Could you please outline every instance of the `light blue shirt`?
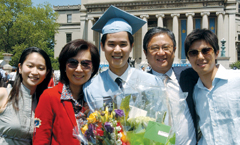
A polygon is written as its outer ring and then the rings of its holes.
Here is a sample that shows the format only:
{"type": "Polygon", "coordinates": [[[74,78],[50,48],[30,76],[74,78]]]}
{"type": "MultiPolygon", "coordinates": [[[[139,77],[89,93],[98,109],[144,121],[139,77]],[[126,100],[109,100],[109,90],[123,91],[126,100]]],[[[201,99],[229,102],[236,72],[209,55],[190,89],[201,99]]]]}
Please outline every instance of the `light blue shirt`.
{"type": "MultiPolygon", "coordinates": [[[[103,107],[103,103],[107,102],[107,100],[116,94],[120,89],[116,82],[113,79],[118,76],[108,75],[111,74],[108,69],[95,77],[86,83],[84,84],[83,89],[85,100],[88,103],[91,110],[98,109],[103,107]]],[[[139,70],[134,68],[129,67],[124,73],[124,75],[120,76],[123,81],[124,81],[124,85],[128,84],[128,89],[125,90],[125,93],[130,94],[134,93],[134,89],[129,88],[135,85],[139,85],[135,82],[140,82],[144,84],[146,86],[155,86],[164,87],[163,83],[155,76],[139,70]]]]}
{"type": "Polygon", "coordinates": [[[6,77],[5,72],[3,69],[0,69],[0,72],[2,76],[2,78],[5,78],[6,77]]]}
{"type": "Polygon", "coordinates": [[[194,89],[194,94],[193,98],[195,103],[197,113],[200,119],[198,124],[203,135],[198,144],[201,145],[233,145],[240,144],[240,136],[239,138],[240,132],[240,87],[239,89],[240,81],[240,74],[238,71],[230,70],[226,70],[223,66],[219,65],[217,72],[214,79],[212,83],[212,87],[210,90],[205,87],[200,79],[200,77],[194,89]]]}
{"type": "Polygon", "coordinates": [[[132,73],[132,70],[130,66],[128,64],[128,67],[126,71],[120,76],[119,76],[115,74],[109,69],[108,68],[108,72],[109,76],[113,79],[111,80],[114,80],[115,82],[116,78],[118,78],[118,77],[122,79],[123,87],[127,86],[126,85],[126,82],[128,82],[132,73]]]}
{"type": "MultiPolygon", "coordinates": [[[[183,92],[182,91],[179,85],[178,81],[172,68],[165,73],[169,78],[166,83],[166,88],[168,93],[168,97],[170,98],[171,107],[173,119],[176,130],[176,141],[175,145],[196,145],[196,138],[194,126],[190,112],[187,104],[186,99],[187,94],[183,92]]],[[[152,73],[160,78],[164,75],[162,74],[157,72],[153,70],[152,69],[152,73]]]]}

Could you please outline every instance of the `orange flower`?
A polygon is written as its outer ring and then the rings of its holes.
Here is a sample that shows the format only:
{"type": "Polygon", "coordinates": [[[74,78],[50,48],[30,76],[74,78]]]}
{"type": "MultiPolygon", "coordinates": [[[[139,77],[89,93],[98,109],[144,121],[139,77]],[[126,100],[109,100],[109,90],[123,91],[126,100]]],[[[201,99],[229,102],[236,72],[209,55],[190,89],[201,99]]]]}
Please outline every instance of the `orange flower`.
{"type": "Polygon", "coordinates": [[[128,141],[126,136],[124,132],[119,132],[123,135],[122,136],[121,138],[122,142],[127,142],[128,141]]]}

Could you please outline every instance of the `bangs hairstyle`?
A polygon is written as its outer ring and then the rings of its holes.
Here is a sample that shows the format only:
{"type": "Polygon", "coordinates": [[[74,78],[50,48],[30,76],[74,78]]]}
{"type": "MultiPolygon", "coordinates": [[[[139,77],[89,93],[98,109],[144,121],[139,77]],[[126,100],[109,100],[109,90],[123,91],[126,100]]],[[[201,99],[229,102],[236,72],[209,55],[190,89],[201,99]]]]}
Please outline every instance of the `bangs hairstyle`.
{"type": "Polygon", "coordinates": [[[218,40],[217,36],[211,31],[206,29],[195,29],[197,30],[193,30],[186,38],[184,43],[185,49],[185,55],[188,59],[188,55],[187,54],[191,46],[195,41],[202,40],[206,42],[207,44],[211,45],[214,50],[215,55],[216,53],[219,49],[218,40]]]}
{"type": "MultiPolygon", "coordinates": [[[[127,32],[130,45],[132,47],[134,42],[134,38],[132,34],[128,32],[127,32]]],[[[101,42],[104,48],[105,44],[107,38],[107,34],[104,34],[101,39],[101,42]]],[[[109,32],[109,34],[110,34],[110,33],[109,32]]]]}
{"type": "Polygon", "coordinates": [[[86,41],[82,39],[76,39],[66,44],[62,49],[59,55],[58,62],[59,60],[60,68],[60,82],[61,82],[65,84],[66,82],[68,85],[69,81],[66,74],[65,69],[66,71],[66,64],[68,59],[73,57],[77,55],[79,51],[84,50],[89,50],[91,55],[91,59],[93,67],[93,72],[90,79],[98,72],[98,70],[100,62],[100,58],[98,50],[96,46],[91,43],[86,41]]]}
{"type": "MultiPolygon", "coordinates": [[[[46,67],[46,72],[47,74],[45,78],[37,87],[35,92],[37,100],[38,103],[38,101],[40,96],[43,92],[48,87],[48,83],[50,82],[52,71],[52,67],[50,59],[46,52],[39,48],[35,47],[31,47],[27,48],[23,51],[19,61],[18,63],[22,66],[24,62],[29,54],[34,53],[34,52],[39,54],[44,58],[46,67]]],[[[21,74],[19,72],[19,68],[18,66],[17,71],[15,81],[14,81],[12,89],[9,95],[9,99],[8,102],[12,102],[12,104],[15,110],[18,110],[18,102],[20,98],[19,97],[19,92],[20,92],[22,96],[22,92],[20,89],[21,84],[23,79],[21,74]]]]}

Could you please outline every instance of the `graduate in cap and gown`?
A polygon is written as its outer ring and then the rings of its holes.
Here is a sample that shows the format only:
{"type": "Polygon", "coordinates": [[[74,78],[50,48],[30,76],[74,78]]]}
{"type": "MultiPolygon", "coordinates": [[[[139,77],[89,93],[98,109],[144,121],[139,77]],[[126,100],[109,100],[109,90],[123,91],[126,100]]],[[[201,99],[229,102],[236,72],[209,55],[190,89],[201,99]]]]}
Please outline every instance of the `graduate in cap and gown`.
{"type": "Polygon", "coordinates": [[[115,92],[119,90],[128,90],[124,88],[126,88],[133,84],[137,82],[144,82],[145,85],[153,86],[157,86],[164,87],[163,83],[155,76],[134,68],[130,67],[127,61],[132,50],[134,41],[133,34],[137,32],[146,22],[141,19],[111,5],[107,10],[94,25],[92,29],[98,32],[102,33],[101,44],[101,49],[105,52],[105,56],[109,64],[109,69],[101,73],[85,84],[83,90],[85,95],[85,99],[88,103],[91,110],[102,108],[104,103],[106,103],[110,96],[114,95],[115,92]]]}

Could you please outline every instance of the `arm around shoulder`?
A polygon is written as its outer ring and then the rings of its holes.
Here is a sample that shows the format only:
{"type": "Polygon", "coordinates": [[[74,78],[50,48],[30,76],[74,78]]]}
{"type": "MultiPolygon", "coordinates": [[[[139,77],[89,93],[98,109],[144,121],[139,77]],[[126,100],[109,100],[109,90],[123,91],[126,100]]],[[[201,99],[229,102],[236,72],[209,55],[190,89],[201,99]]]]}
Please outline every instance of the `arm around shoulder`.
{"type": "Polygon", "coordinates": [[[193,70],[193,68],[189,68],[185,69],[185,70],[181,72],[180,77],[180,81],[179,85],[180,85],[183,92],[188,92],[192,91],[192,90],[197,82],[199,77],[196,71],[193,70]]]}
{"type": "Polygon", "coordinates": [[[0,87],[0,113],[4,111],[8,100],[8,96],[7,89],[3,87],[0,87]]]}

